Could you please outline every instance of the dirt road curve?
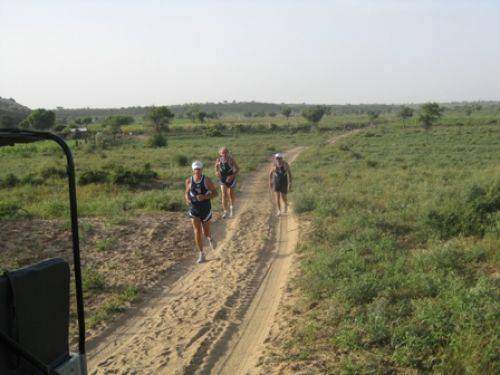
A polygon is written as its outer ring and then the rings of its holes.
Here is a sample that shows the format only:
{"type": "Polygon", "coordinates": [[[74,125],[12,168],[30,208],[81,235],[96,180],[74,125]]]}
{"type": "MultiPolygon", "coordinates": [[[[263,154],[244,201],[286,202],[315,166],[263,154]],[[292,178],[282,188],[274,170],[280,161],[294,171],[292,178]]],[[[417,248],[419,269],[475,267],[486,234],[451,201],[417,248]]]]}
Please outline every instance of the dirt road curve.
{"type": "MultiPolygon", "coordinates": [[[[280,299],[281,291],[287,277],[291,253],[295,247],[298,234],[294,216],[290,214],[278,220],[275,216],[267,185],[267,166],[247,179],[237,206],[235,218],[221,223],[216,229],[218,245],[214,253],[208,253],[208,262],[202,265],[193,264],[196,255],[193,251],[193,262],[180,271],[182,275],[173,283],[162,287],[160,292],[116,329],[106,333],[101,340],[90,343],[89,360],[90,374],[159,374],[224,373],[231,374],[252,372],[280,299]]],[[[303,148],[295,148],[288,153],[287,158],[291,162],[303,148]]]]}

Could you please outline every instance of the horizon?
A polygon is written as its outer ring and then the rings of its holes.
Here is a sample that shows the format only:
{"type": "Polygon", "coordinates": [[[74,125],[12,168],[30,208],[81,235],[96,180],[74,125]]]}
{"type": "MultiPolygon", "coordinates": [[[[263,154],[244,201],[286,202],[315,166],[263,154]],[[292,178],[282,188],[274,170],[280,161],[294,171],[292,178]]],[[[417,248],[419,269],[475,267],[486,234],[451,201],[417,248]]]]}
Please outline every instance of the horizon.
{"type": "Polygon", "coordinates": [[[0,13],[3,21],[0,25],[0,95],[32,108],[113,108],[231,102],[252,102],[300,105],[305,104],[345,105],[376,104],[399,105],[434,101],[442,103],[500,101],[500,51],[493,47],[500,37],[500,4],[491,0],[467,1],[365,0],[349,1],[234,1],[172,1],[169,5],[156,0],[149,0],[139,4],[131,1],[77,1],[67,4],[60,0],[50,0],[43,4],[33,1],[0,3],[0,13]]]}

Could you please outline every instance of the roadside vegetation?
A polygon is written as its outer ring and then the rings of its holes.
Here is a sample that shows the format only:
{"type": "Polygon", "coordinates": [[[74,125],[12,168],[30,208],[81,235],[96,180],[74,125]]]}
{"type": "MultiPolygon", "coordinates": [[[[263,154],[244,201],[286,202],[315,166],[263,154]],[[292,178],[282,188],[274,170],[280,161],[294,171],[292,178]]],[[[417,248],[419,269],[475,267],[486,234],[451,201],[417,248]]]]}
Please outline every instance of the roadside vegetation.
{"type": "MultiPolygon", "coordinates": [[[[204,161],[207,175],[215,180],[213,165],[219,146],[228,145],[242,169],[239,184],[276,152],[299,146],[312,146],[293,168],[299,189],[294,194],[296,210],[312,223],[312,233],[301,250],[304,256],[302,285],[308,308],[294,343],[294,358],[309,358],[322,351],[341,353],[330,364],[334,370],[412,368],[427,370],[489,369],[496,343],[492,338],[498,269],[494,249],[498,247],[499,125],[498,108],[474,105],[444,108],[433,105],[421,108],[377,105],[357,106],[284,106],[256,103],[198,105],[111,110],[36,110],[24,119],[23,127],[52,130],[66,138],[75,155],[84,273],[83,278],[89,329],[97,329],[142,297],[142,293],[160,279],[176,261],[192,254],[192,240],[183,197],[184,182],[194,158],[204,161]],[[327,142],[334,134],[374,125],[355,137],[331,146],[327,142]]],[[[0,148],[0,244],[0,271],[24,266],[50,256],[61,256],[71,261],[65,161],[57,145],[43,142],[0,148]]],[[[3,126],[12,126],[12,117],[4,117],[3,126]]],[[[218,199],[214,202],[214,212],[220,210],[218,199]]]]}
{"type": "Polygon", "coordinates": [[[330,145],[312,146],[294,164],[295,184],[293,198],[295,209],[310,226],[300,251],[301,273],[297,280],[302,296],[299,318],[295,325],[294,338],[287,344],[289,360],[320,361],[323,369],[330,373],[397,373],[420,372],[493,374],[499,372],[498,350],[500,346],[498,326],[499,317],[500,179],[500,125],[497,117],[452,114],[441,118],[441,110],[431,105],[418,115],[422,126],[408,125],[409,110],[400,111],[402,122],[370,128],[330,145]]]}
{"type": "MultiPolygon", "coordinates": [[[[305,123],[290,130],[273,130],[267,127],[263,130],[250,124],[245,125],[244,132],[230,131],[228,125],[214,129],[219,133],[207,133],[200,124],[197,133],[177,134],[169,130],[170,114],[161,109],[156,117],[146,124],[134,125],[129,118],[109,117],[102,126],[103,131],[96,140],[68,139],[75,157],[83,271],[83,282],[86,304],[87,327],[91,336],[129,306],[141,298],[143,293],[167,274],[169,269],[175,262],[192,255],[192,236],[183,196],[185,178],[191,174],[191,161],[201,159],[206,165],[205,173],[215,180],[213,165],[219,148],[224,144],[233,152],[241,168],[239,184],[243,183],[245,177],[269,159],[273,153],[299,145],[316,143],[344,128],[326,121],[322,132],[311,132],[305,123]],[[151,145],[150,129],[154,135],[163,136],[168,143],[151,145]],[[127,135],[119,127],[139,126],[139,134],[127,135]]],[[[71,262],[69,213],[65,161],[57,145],[47,142],[0,148],[0,215],[1,233],[0,272],[27,265],[48,257],[62,257],[71,262]]],[[[79,126],[90,125],[90,120],[81,118],[79,126]]],[[[219,199],[213,202],[215,213],[219,210],[219,199]]]]}

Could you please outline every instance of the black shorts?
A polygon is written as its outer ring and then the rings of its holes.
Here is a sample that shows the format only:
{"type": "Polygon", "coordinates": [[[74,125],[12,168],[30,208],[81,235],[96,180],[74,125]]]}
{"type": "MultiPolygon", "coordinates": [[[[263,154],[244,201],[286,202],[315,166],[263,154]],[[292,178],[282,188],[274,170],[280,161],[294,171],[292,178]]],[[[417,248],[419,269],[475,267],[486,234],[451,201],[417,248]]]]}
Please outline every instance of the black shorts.
{"type": "Polygon", "coordinates": [[[222,176],[219,182],[220,185],[224,185],[229,188],[234,188],[236,185],[236,177],[234,176],[232,181],[231,182],[227,182],[227,177],[230,177],[228,176],[222,176]]]}
{"type": "Polygon", "coordinates": [[[274,192],[279,192],[283,194],[287,194],[288,190],[288,183],[286,182],[282,183],[275,183],[273,184],[273,188],[274,192]]]}
{"type": "Polygon", "coordinates": [[[198,206],[192,205],[189,210],[187,215],[191,218],[197,218],[201,220],[203,222],[208,222],[212,217],[211,205],[203,206],[198,206]]]}

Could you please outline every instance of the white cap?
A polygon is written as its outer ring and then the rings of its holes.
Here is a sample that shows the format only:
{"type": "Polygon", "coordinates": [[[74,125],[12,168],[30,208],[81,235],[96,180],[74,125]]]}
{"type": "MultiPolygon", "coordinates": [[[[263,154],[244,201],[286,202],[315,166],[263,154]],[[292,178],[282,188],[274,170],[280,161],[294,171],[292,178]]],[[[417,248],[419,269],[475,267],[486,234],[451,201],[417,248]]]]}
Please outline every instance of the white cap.
{"type": "Polygon", "coordinates": [[[202,169],[203,167],[203,163],[200,161],[194,161],[192,164],[192,170],[198,169],[202,169]]]}
{"type": "Polygon", "coordinates": [[[275,156],[275,158],[283,158],[283,154],[281,153],[277,153],[273,156],[275,156]]]}

